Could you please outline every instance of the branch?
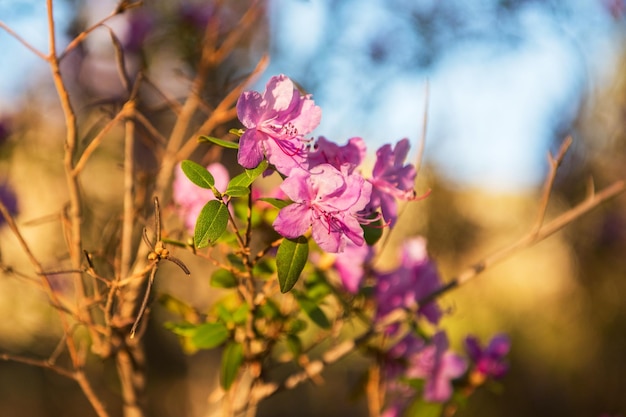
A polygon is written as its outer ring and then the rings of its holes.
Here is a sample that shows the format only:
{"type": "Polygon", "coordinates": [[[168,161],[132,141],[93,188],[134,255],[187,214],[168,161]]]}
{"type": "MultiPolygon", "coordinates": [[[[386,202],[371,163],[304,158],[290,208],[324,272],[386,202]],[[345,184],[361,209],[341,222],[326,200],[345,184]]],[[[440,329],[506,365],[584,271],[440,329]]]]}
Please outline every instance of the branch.
{"type": "Polygon", "coordinates": [[[567,151],[572,143],[572,139],[570,135],[563,142],[556,157],[553,157],[549,151],[548,156],[548,161],[550,165],[550,170],[547,178],[545,182],[539,209],[535,223],[532,229],[533,233],[538,233],[544,220],[549,200],[557,172],[567,151]]]}
{"type": "Polygon", "coordinates": [[[74,380],[76,379],[76,374],[73,372],[58,366],[54,365],[50,360],[46,360],[34,359],[17,355],[13,355],[5,353],[0,354],[0,359],[6,361],[10,361],[25,364],[32,366],[48,369],[60,375],[68,378],[74,380]]]}
{"type": "Polygon", "coordinates": [[[71,51],[75,48],[92,32],[99,27],[105,24],[107,21],[121,13],[132,8],[141,6],[143,2],[139,1],[132,3],[125,1],[119,4],[110,14],[99,21],[93,25],[77,35],[68,45],[63,52],[59,55],[59,60],[61,60],[71,51]]]}
{"type": "Polygon", "coordinates": [[[8,26],[4,22],[0,21],[0,28],[4,29],[7,33],[13,37],[24,46],[40,58],[47,61],[48,57],[46,55],[34,47],[24,39],[21,37],[8,26]]]}
{"type": "MultiPolygon", "coordinates": [[[[536,231],[531,230],[530,232],[512,244],[499,250],[468,268],[438,290],[418,301],[417,305],[410,311],[417,311],[417,306],[426,304],[446,293],[468,282],[489,267],[510,257],[517,252],[541,241],[550,236],[564,227],[609,199],[614,197],[623,192],[626,188],[626,183],[622,180],[616,182],[597,193],[592,191],[582,202],[541,227],[536,231]]],[[[395,316],[393,321],[396,322],[403,320],[406,316],[407,310],[394,310],[389,314],[395,316]]]]}

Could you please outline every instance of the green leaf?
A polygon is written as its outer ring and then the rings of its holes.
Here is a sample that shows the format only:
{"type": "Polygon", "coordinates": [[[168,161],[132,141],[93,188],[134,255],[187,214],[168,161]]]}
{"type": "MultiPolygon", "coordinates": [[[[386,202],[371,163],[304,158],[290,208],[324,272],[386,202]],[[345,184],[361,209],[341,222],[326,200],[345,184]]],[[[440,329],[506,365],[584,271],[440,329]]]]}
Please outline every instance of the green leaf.
{"type": "Polygon", "coordinates": [[[251,169],[247,169],[242,173],[238,175],[231,179],[228,185],[228,188],[236,186],[248,187],[250,185],[266,170],[268,166],[268,162],[266,160],[262,160],[260,164],[255,168],[251,169]]]}
{"type": "Polygon", "coordinates": [[[225,148],[233,149],[237,149],[239,148],[239,144],[238,143],[220,139],[218,138],[207,136],[201,136],[199,139],[200,142],[210,142],[225,148]]]}
{"type": "Polygon", "coordinates": [[[217,304],[216,311],[217,309],[218,318],[224,322],[228,325],[234,322],[232,314],[224,305],[220,303],[221,304],[217,304]]]}
{"type": "Polygon", "coordinates": [[[225,325],[221,323],[203,323],[197,327],[191,338],[192,343],[199,349],[210,349],[218,346],[225,342],[228,338],[229,332],[225,325]]]}
{"type": "Polygon", "coordinates": [[[181,167],[186,176],[195,184],[203,188],[214,190],[215,181],[211,173],[204,167],[192,161],[188,160],[184,160],[181,164],[181,167]]]}
{"type": "Polygon", "coordinates": [[[197,325],[185,322],[183,323],[168,322],[164,323],[164,327],[172,332],[177,335],[187,337],[192,337],[196,330],[197,325]]]}
{"type": "Polygon", "coordinates": [[[234,253],[229,253],[228,255],[227,253],[227,258],[231,266],[244,271],[245,267],[240,255],[232,254],[234,253]]]}
{"type": "Polygon", "coordinates": [[[220,379],[221,385],[225,390],[229,389],[236,378],[239,369],[243,362],[243,347],[241,344],[230,342],[225,348],[222,354],[221,367],[221,377],[220,379]]]}
{"type": "Polygon", "coordinates": [[[161,305],[165,307],[165,309],[180,316],[184,318],[192,318],[196,316],[196,313],[193,307],[186,302],[173,296],[166,293],[160,294],[158,300],[161,305]]]}
{"type": "Polygon", "coordinates": [[[379,241],[383,234],[383,225],[382,218],[370,224],[362,225],[361,226],[364,232],[364,238],[368,246],[373,246],[379,241]]]}
{"type": "Polygon", "coordinates": [[[260,201],[263,201],[279,209],[281,209],[291,204],[293,202],[289,201],[275,198],[259,198],[260,201]]]}
{"type": "Polygon", "coordinates": [[[306,314],[315,324],[324,329],[330,329],[331,324],[322,309],[313,301],[307,298],[303,297],[297,297],[297,301],[302,309],[306,314]]]}
{"type": "Polygon", "coordinates": [[[229,215],[227,206],[216,200],[210,200],[203,208],[197,220],[194,232],[194,244],[196,248],[203,248],[213,243],[223,234],[227,227],[229,215]]]}
{"type": "Polygon", "coordinates": [[[290,335],[287,335],[286,344],[293,357],[294,360],[298,360],[296,359],[301,355],[302,351],[302,343],[301,339],[297,336],[292,334],[288,334],[290,335]]]}
{"type": "Polygon", "coordinates": [[[308,241],[305,237],[301,236],[295,239],[283,239],[279,247],[276,255],[276,259],[278,278],[281,292],[285,293],[292,289],[299,277],[307,261],[309,249],[308,241]]]}
{"type": "Polygon", "coordinates": [[[225,192],[223,193],[231,197],[242,197],[248,195],[250,192],[250,188],[246,186],[233,186],[229,185],[225,192]]]}
{"type": "Polygon", "coordinates": [[[288,328],[288,332],[294,334],[304,331],[307,327],[307,321],[300,319],[294,319],[294,320],[290,322],[288,328]]]}
{"type": "Polygon", "coordinates": [[[325,297],[332,292],[332,287],[328,283],[326,278],[323,272],[317,269],[307,277],[307,279],[305,282],[306,294],[309,299],[317,301],[321,300],[325,297]]]}
{"type": "Polygon", "coordinates": [[[426,402],[421,399],[417,399],[419,400],[414,401],[405,412],[404,415],[408,417],[440,417],[442,413],[443,409],[443,403],[432,403],[426,402]]]}
{"type": "Polygon", "coordinates": [[[273,320],[280,317],[281,315],[280,309],[276,302],[270,298],[266,298],[264,302],[257,308],[255,312],[257,317],[266,318],[266,319],[273,320]]]}
{"type": "Polygon", "coordinates": [[[235,276],[229,271],[225,269],[219,269],[214,272],[211,276],[210,282],[212,287],[219,288],[233,288],[237,286],[237,280],[235,276]]]}
{"type": "Polygon", "coordinates": [[[234,323],[239,325],[243,325],[246,321],[250,312],[250,309],[247,303],[244,303],[236,309],[232,314],[234,323]]]}

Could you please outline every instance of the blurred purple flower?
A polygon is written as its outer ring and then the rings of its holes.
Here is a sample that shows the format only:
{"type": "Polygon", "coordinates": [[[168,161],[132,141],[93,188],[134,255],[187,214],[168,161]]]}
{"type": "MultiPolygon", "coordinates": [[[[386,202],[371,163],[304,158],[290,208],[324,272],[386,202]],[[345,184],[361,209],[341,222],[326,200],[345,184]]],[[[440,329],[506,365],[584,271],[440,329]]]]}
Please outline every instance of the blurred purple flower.
{"type": "Polygon", "coordinates": [[[442,332],[438,332],[433,336],[432,343],[410,358],[406,376],[410,378],[417,378],[426,380],[423,396],[426,401],[435,402],[443,402],[448,400],[452,394],[452,387],[451,380],[459,377],[464,374],[467,367],[466,361],[458,355],[448,350],[448,340],[446,334],[442,332]]]}
{"type": "Polygon", "coordinates": [[[354,137],[348,140],[348,143],[342,146],[330,141],[323,137],[319,137],[313,149],[308,155],[309,168],[325,163],[329,163],[339,170],[343,164],[349,164],[349,168],[348,172],[352,173],[356,167],[358,167],[365,158],[366,154],[366,145],[362,138],[358,137],[354,137]]]}
{"type": "Polygon", "coordinates": [[[348,241],[341,256],[337,256],[334,264],[342,283],[343,287],[350,293],[355,294],[359,291],[365,273],[364,266],[373,256],[373,249],[368,245],[364,244],[359,246],[350,241],[348,241]]]}
{"type": "Polygon", "coordinates": [[[498,334],[492,338],[486,348],[482,348],[477,338],[471,335],[466,338],[465,343],[466,350],[470,359],[475,365],[475,371],[482,377],[491,377],[495,379],[503,377],[508,370],[508,365],[504,360],[510,349],[510,340],[508,336],[504,334],[498,334]]]}
{"type": "Polygon", "coordinates": [[[464,359],[448,350],[448,340],[446,334],[438,331],[428,343],[418,336],[412,333],[407,334],[387,352],[383,370],[387,388],[387,394],[388,402],[385,408],[385,415],[393,416],[400,415],[416,394],[415,389],[402,380],[406,378],[424,380],[423,396],[426,401],[435,402],[447,401],[452,395],[452,380],[463,375],[467,367],[464,359]]]}
{"type": "Polygon", "coordinates": [[[216,11],[215,3],[211,2],[197,3],[185,2],[180,6],[179,15],[185,24],[189,25],[200,31],[204,31],[210,19],[215,15],[216,11]]]}
{"type": "MultiPolygon", "coordinates": [[[[0,200],[5,207],[12,216],[16,215],[18,210],[17,203],[17,198],[15,194],[11,188],[5,183],[0,185],[0,200]]],[[[0,226],[4,224],[6,221],[3,215],[0,214],[0,226]]]]}
{"type": "MultiPolygon", "coordinates": [[[[377,317],[381,318],[397,308],[410,308],[415,306],[417,302],[428,296],[441,287],[441,281],[434,263],[428,257],[426,249],[426,241],[422,236],[406,240],[402,248],[402,258],[400,266],[392,272],[377,274],[377,281],[375,289],[375,295],[377,302],[377,317]]],[[[419,307],[418,312],[434,324],[438,323],[442,314],[438,305],[434,301],[419,307]]]]}
{"type": "Polygon", "coordinates": [[[133,53],[139,52],[142,48],[146,39],[155,26],[155,16],[147,9],[143,8],[131,12],[128,16],[126,30],[122,39],[123,48],[127,51],[133,53]]]}
{"type": "MultiPolygon", "coordinates": [[[[192,183],[185,175],[179,163],[176,168],[173,184],[173,199],[177,206],[179,216],[184,220],[185,226],[188,232],[193,234],[197,218],[205,204],[210,200],[216,199],[213,192],[209,189],[202,188],[192,183]]],[[[220,163],[213,163],[206,167],[213,176],[215,180],[215,187],[219,190],[224,191],[228,185],[229,179],[229,174],[227,169],[220,163]]]]}
{"type": "Polygon", "coordinates": [[[322,164],[309,171],[301,169],[294,169],[281,185],[281,189],[295,202],[281,209],[274,223],[275,231],[288,238],[295,238],[301,236],[312,226],[312,237],[320,247],[327,252],[335,253],[343,251],[348,241],[352,241],[355,245],[364,245],[363,231],[359,222],[358,212],[362,210],[370,199],[371,187],[359,174],[347,174],[347,166],[341,171],[329,164],[322,164]]]}
{"type": "Polygon", "coordinates": [[[626,2],[623,0],[602,0],[601,2],[603,6],[611,15],[615,20],[621,20],[626,13],[626,2]]]}
{"type": "Polygon", "coordinates": [[[270,79],[263,94],[253,91],[244,92],[239,98],[237,104],[237,112],[239,120],[247,129],[240,138],[238,157],[239,164],[246,168],[254,168],[260,163],[264,156],[281,174],[288,175],[293,167],[302,167],[306,160],[307,149],[305,145],[307,141],[303,136],[310,133],[319,124],[321,117],[321,109],[315,105],[309,95],[301,96],[291,80],[283,74],[270,79]]]}
{"type": "Polygon", "coordinates": [[[383,218],[393,228],[397,219],[397,200],[409,200],[415,197],[415,193],[413,188],[416,175],[415,167],[411,164],[404,165],[410,146],[408,139],[403,139],[398,142],[394,148],[388,143],[377,150],[377,158],[370,181],[373,187],[371,200],[366,209],[369,212],[374,212],[380,208],[383,218]]]}

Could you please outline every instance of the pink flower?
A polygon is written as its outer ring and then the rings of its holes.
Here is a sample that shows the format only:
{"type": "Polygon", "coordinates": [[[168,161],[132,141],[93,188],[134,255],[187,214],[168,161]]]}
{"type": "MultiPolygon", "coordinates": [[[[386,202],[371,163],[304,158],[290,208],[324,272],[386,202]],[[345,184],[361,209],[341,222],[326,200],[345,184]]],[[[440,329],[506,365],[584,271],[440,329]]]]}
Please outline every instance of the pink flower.
{"type": "MultiPolygon", "coordinates": [[[[381,318],[395,309],[413,307],[418,302],[440,288],[441,281],[434,263],[428,257],[426,249],[426,242],[424,238],[418,237],[406,241],[402,249],[402,259],[401,264],[396,270],[386,273],[379,273],[375,289],[375,295],[377,302],[377,317],[381,318]]],[[[437,324],[441,317],[441,312],[436,302],[431,302],[419,308],[418,312],[428,319],[431,323],[437,324]]]]}
{"type": "Polygon", "coordinates": [[[373,171],[373,175],[370,181],[373,187],[371,200],[366,210],[369,212],[377,211],[380,207],[384,220],[393,227],[397,219],[397,200],[409,200],[415,197],[413,188],[416,175],[415,167],[411,164],[404,165],[410,146],[408,139],[401,139],[393,149],[389,143],[378,149],[377,154],[377,159],[373,171]]]}
{"type": "MultiPolygon", "coordinates": [[[[193,234],[197,218],[205,204],[210,200],[214,200],[215,196],[211,190],[199,187],[190,181],[185,175],[181,168],[180,164],[178,164],[175,173],[175,178],[173,182],[173,197],[174,201],[177,205],[179,216],[184,220],[185,226],[189,233],[193,234]]],[[[229,179],[229,174],[227,169],[220,163],[213,163],[206,168],[213,176],[215,180],[215,187],[219,190],[224,191],[228,185],[229,179]]]]}
{"type": "Polygon", "coordinates": [[[366,154],[366,146],[362,138],[358,137],[351,138],[346,145],[341,146],[322,137],[319,137],[313,149],[308,156],[309,168],[325,163],[329,163],[338,169],[344,164],[349,164],[349,173],[352,173],[356,167],[358,167],[365,158],[366,154]]]}
{"type": "Polygon", "coordinates": [[[452,389],[451,380],[459,377],[464,374],[467,367],[465,360],[460,356],[448,351],[448,340],[446,334],[442,332],[438,332],[433,337],[432,343],[415,355],[410,358],[406,376],[410,378],[417,378],[426,380],[423,396],[426,401],[435,402],[443,402],[448,400],[452,394],[452,389]]]}
{"type": "Polygon", "coordinates": [[[465,341],[465,346],[470,358],[475,364],[475,370],[480,376],[489,377],[496,379],[503,377],[508,370],[508,366],[504,360],[510,349],[510,340],[506,334],[498,334],[492,338],[486,348],[483,348],[476,337],[472,336],[468,336],[465,341]]]}
{"type": "Polygon", "coordinates": [[[260,163],[264,156],[279,172],[288,176],[292,168],[301,167],[306,160],[307,151],[306,146],[307,140],[303,137],[317,127],[321,118],[321,109],[315,105],[309,95],[301,96],[291,80],[283,74],[270,79],[263,94],[253,91],[244,92],[240,97],[237,103],[237,112],[240,121],[247,129],[240,138],[238,157],[239,164],[246,168],[254,168],[260,163]]]}
{"type": "Polygon", "coordinates": [[[337,257],[334,264],[344,288],[350,293],[355,294],[359,291],[365,273],[364,266],[373,256],[373,249],[367,245],[358,246],[351,241],[348,241],[345,247],[342,255],[337,257]]]}
{"type": "Polygon", "coordinates": [[[304,234],[312,226],[312,235],[317,244],[325,251],[334,253],[342,252],[348,240],[359,246],[364,244],[363,231],[359,223],[358,212],[362,210],[369,200],[371,192],[371,185],[364,180],[359,174],[347,174],[347,166],[339,170],[329,164],[322,164],[309,171],[295,168],[282,184],[281,188],[294,203],[281,209],[274,223],[275,231],[288,238],[295,238],[304,234]]]}

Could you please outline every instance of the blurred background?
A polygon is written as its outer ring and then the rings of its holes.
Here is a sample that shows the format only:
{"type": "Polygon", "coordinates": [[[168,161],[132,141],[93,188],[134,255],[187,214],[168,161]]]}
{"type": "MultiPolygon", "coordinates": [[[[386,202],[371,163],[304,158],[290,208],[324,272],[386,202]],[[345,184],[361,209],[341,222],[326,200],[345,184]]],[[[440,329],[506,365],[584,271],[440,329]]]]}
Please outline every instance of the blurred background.
{"type": "MultiPolygon", "coordinates": [[[[213,71],[203,98],[212,106],[267,53],[271,64],[252,88],[261,90],[270,76],[283,72],[297,82],[323,109],[322,125],[313,133],[343,143],[353,136],[363,136],[372,155],[379,146],[408,136],[416,150],[426,128],[426,146],[417,185],[418,195],[432,189],[430,197],[407,208],[396,228],[405,234],[424,234],[445,280],[526,233],[533,224],[548,164],[547,151],[556,152],[565,137],[572,136],[574,142],[559,171],[548,213],[548,219],[582,201],[590,176],[598,190],[626,176],[626,3],[622,0],[268,0],[260,4],[262,12],[230,56],[213,71]]],[[[458,416],[575,416],[626,415],[626,303],[626,197],[620,196],[543,242],[494,267],[441,301],[449,312],[444,323],[457,350],[468,331],[485,340],[498,331],[511,334],[511,370],[499,389],[478,391],[458,416]]],[[[61,162],[64,133],[60,109],[45,62],[0,29],[0,199],[11,208],[44,266],[53,269],[65,262],[58,216],[66,200],[61,162]]],[[[198,42],[208,21],[218,21],[220,38],[235,27],[252,2],[244,0],[222,1],[154,0],[107,22],[124,47],[128,73],[134,76],[140,69],[172,99],[185,97],[199,56],[198,42]]],[[[210,393],[216,381],[217,358],[209,352],[184,356],[174,336],[161,329],[167,313],[156,307],[146,341],[149,364],[150,416],[211,416],[210,393]]],[[[0,317],[0,351],[46,358],[57,344],[60,330],[41,292],[14,271],[29,271],[7,228],[0,226],[0,317]]],[[[62,71],[71,88],[83,138],[90,138],[126,97],[118,76],[109,31],[100,28],[64,59],[62,71]]],[[[10,362],[0,362],[0,416],[84,416],[92,413],[75,384],[49,372],[10,362]]],[[[326,372],[324,387],[304,386],[267,402],[259,409],[260,416],[366,416],[365,399],[350,397],[365,363],[355,354],[326,372]]],[[[97,248],[113,241],[114,219],[121,211],[122,143],[115,131],[91,161],[83,177],[87,206],[87,243],[97,248]]],[[[47,48],[46,11],[43,1],[0,1],[0,20],[40,51],[47,48]]],[[[60,47],[116,8],[113,1],[56,0],[55,14],[60,47]]],[[[208,280],[184,281],[165,267],[158,277],[158,291],[188,298],[199,307],[209,304],[208,280]]],[[[141,92],[142,110],[166,136],[173,121],[160,96],[152,90],[141,92]]],[[[139,182],[148,196],[156,162],[148,139],[138,146],[139,182]]],[[[107,363],[92,363],[100,377],[95,384],[116,402],[115,374],[107,363]]],[[[393,250],[403,238],[398,232],[391,240],[393,250]]],[[[218,136],[237,125],[235,121],[214,134],[218,136]]]]}

